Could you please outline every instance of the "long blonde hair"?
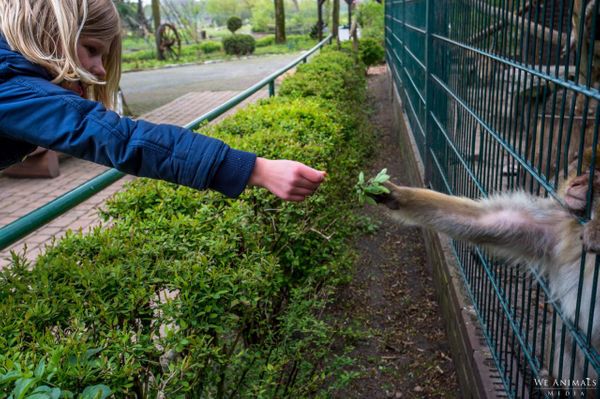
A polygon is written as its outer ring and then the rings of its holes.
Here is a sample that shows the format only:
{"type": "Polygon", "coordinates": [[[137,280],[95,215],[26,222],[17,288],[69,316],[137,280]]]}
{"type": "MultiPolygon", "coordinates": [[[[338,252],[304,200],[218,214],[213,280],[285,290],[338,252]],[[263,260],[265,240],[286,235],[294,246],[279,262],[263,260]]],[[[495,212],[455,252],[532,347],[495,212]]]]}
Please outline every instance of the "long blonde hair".
{"type": "Polygon", "coordinates": [[[113,108],[116,103],[116,99],[121,70],[121,27],[118,13],[111,0],[0,0],[0,30],[13,51],[17,51],[30,61],[43,67],[51,74],[53,83],[80,81],[89,86],[87,97],[102,102],[107,108],[113,108]],[[95,38],[110,44],[108,54],[102,58],[107,80],[101,81],[82,67],[77,54],[77,44],[81,36],[95,38]]]}

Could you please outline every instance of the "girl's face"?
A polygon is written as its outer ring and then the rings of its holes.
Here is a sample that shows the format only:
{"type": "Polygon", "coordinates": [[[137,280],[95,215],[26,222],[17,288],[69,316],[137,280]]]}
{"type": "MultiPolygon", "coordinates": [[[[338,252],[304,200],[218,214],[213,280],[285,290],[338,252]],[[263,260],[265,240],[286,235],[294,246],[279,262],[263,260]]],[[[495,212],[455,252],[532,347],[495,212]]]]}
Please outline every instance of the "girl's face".
{"type": "Polygon", "coordinates": [[[90,73],[94,75],[98,80],[105,80],[106,76],[106,72],[103,63],[103,57],[107,56],[109,51],[109,44],[95,38],[82,36],[79,40],[77,46],[77,54],[82,67],[90,73]]]}

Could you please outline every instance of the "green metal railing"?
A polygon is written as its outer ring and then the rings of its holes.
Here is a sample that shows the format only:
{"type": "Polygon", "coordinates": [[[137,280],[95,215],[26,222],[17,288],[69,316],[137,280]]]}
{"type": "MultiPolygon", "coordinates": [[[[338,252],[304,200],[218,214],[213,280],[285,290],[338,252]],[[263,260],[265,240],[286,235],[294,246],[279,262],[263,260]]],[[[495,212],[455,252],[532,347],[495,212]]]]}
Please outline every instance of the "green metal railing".
{"type": "MultiPolygon", "coordinates": [[[[600,31],[600,1],[539,0],[386,0],[386,58],[397,90],[401,98],[425,172],[426,183],[439,191],[472,197],[484,196],[499,191],[521,189],[543,196],[551,196],[560,201],[556,192],[559,182],[571,171],[582,173],[582,154],[587,147],[597,148],[600,122],[600,43],[596,31],[600,31]]],[[[575,321],[565,317],[563,310],[549,295],[547,284],[542,276],[502,264],[479,248],[462,242],[454,242],[454,251],[483,332],[509,397],[600,397],[600,356],[592,344],[592,332],[599,265],[598,259],[585,274],[586,253],[582,252],[579,270],[572,270],[579,278],[575,321]],[[595,385],[589,389],[559,391],[541,383],[548,373],[558,380],[591,378],[595,385]],[[578,329],[580,310],[590,307],[585,326],[578,329]],[[583,295],[584,280],[592,279],[591,292],[583,295]],[[583,368],[584,375],[575,375],[575,363],[583,368]]]]}
{"type": "MultiPolygon", "coordinates": [[[[87,199],[126,175],[112,168],[80,186],[68,192],[0,229],[0,250],[4,249],[87,199]]],[[[187,124],[184,128],[194,129],[206,122],[212,121],[268,85],[269,96],[275,95],[275,80],[283,74],[301,63],[307,62],[308,58],[332,40],[333,36],[329,35],[310,50],[300,56],[289,64],[273,73],[237,95],[218,107],[187,124]]]]}

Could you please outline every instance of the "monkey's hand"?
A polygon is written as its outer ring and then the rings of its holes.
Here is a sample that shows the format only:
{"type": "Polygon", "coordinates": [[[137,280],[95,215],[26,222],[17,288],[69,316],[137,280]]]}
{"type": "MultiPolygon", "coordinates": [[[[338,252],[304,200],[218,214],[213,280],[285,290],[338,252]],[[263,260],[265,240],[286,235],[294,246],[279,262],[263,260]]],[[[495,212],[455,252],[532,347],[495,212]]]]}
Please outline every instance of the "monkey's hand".
{"type": "Polygon", "coordinates": [[[600,251],[600,223],[597,219],[593,219],[584,226],[583,231],[583,236],[582,238],[584,247],[586,251],[598,254],[600,251]]]}

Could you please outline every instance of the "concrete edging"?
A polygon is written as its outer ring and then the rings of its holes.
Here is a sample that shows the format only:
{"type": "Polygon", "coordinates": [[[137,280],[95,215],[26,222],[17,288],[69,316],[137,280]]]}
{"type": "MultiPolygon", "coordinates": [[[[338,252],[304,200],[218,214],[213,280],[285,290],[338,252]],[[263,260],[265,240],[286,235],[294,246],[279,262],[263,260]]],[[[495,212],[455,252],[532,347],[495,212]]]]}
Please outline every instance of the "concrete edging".
{"type": "MultiPolygon", "coordinates": [[[[428,262],[432,273],[437,297],[443,317],[461,391],[462,398],[507,398],[504,386],[490,351],[483,336],[471,302],[465,292],[463,282],[455,256],[451,249],[449,237],[430,231],[423,230],[428,262]]],[[[388,66],[387,74],[390,90],[390,100],[394,115],[393,124],[404,156],[403,161],[412,186],[424,187],[424,166],[418,153],[399,93],[388,66]]]]}

